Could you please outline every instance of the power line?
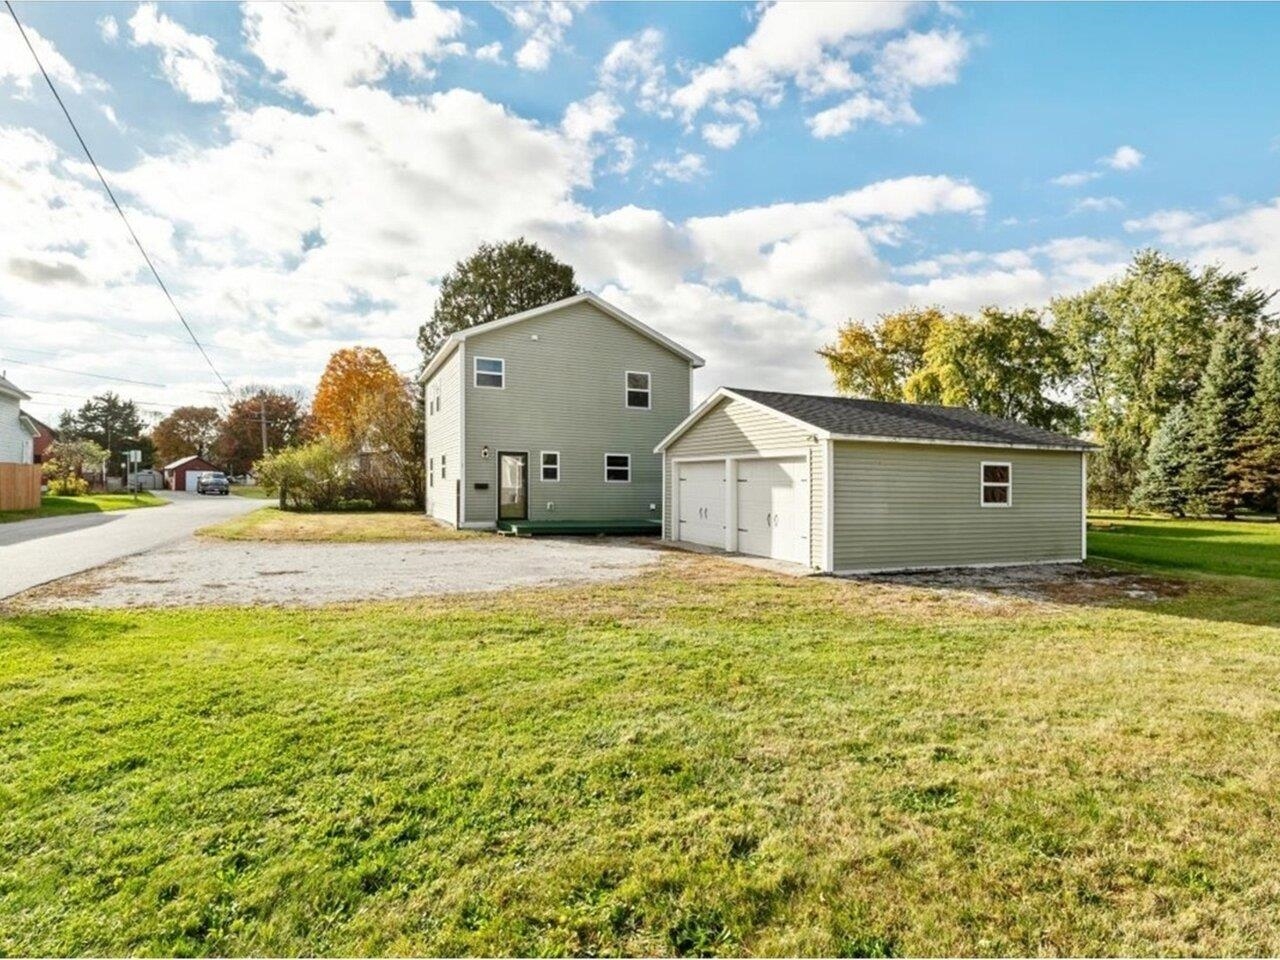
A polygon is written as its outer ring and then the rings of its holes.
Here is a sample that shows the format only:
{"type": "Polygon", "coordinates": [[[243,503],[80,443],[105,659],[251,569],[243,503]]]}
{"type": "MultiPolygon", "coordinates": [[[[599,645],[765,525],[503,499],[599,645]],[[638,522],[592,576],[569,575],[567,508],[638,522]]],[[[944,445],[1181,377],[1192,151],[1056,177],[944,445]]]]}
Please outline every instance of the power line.
{"type": "MultiPolygon", "coordinates": [[[[73,394],[61,392],[38,390],[28,390],[27,392],[36,397],[56,397],[64,399],[85,400],[94,400],[95,396],[83,394],[73,394]]],[[[126,402],[139,406],[143,406],[169,410],[176,409],[176,405],[130,399],[126,402]]],[[[34,400],[32,402],[39,403],[50,406],[60,406],[50,401],[34,400]]]]}
{"type": "Polygon", "coordinates": [[[166,384],[144,381],[74,370],[41,364],[10,357],[0,357],[0,362],[8,362],[71,375],[89,377],[133,385],[160,388],[167,388],[166,384]]]}
{"type": "Polygon", "coordinates": [[[159,286],[168,300],[181,323],[213,373],[229,395],[233,393],[232,388],[220,373],[184,316],[145,249],[103,174],[31,42],[10,0],[4,0],[6,6],[45,81],[91,164],[98,178],[159,286]]]}

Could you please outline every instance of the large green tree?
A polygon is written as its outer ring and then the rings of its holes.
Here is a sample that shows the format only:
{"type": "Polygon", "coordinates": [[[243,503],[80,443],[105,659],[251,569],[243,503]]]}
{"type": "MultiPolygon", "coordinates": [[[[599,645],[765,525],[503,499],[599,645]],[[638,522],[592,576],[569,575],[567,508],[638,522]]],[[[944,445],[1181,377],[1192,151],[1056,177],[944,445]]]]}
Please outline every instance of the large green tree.
{"type": "Polygon", "coordinates": [[[309,420],[299,395],[266,387],[251,387],[242,390],[240,396],[231,404],[221,422],[218,437],[213,448],[214,459],[229,472],[236,474],[249,471],[256,462],[272,451],[297,445],[308,440],[309,420]],[[263,426],[265,420],[265,439],[263,426]]]}
{"type": "Polygon", "coordinates": [[[1133,496],[1136,504],[1142,508],[1181,517],[1195,510],[1198,505],[1191,470],[1195,452],[1195,424],[1188,404],[1179,404],[1166,415],[1149,444],[1144,469],[1133,496]]]}
{"type": "Polygon", "coordinates": [[[218,435],[221,419],[216,407],[182,406],[176,408],[153,427],[150,432],[150,438],[154,445],[156,460],[162,465],[189,455],[207,456],[218,435]]]}
{"type": "Polygon", "coordinates": [[[1195,437],[1194,452],[1190,472],[1194,489],[1208,511],[1233,519],[1245,492],[1239,468],[1253,387],[1256,356],[1253,324],[1245,318],[1232,316],[1219,326],[1213,340],[1210,356],[1192,410],[1195,437]]]}
{"type": "Polygon", "coordinates": [[[153,458],[153,446],[146,434],[146,425],[134,401],[124,399],[109,391],[91,398],[75,411],[67,410],[60,415],[58,429],[60,436],[66,439],[90,440],[108,452],[107,470],[113,476],[121,475],[124,450],[141,449],[143,465],[151,465],[153,458]]]}
{"type": "Polygon", "coordinates": [[[925,351],[931,332],[947,321],[940,308],[911,308],[882,315],[871,325],[850,321],[839,327],[835,341],[819,351],[833,377],[837,391],[841,394],[882,401],[902,401],[907,381],[924,365],[925,351]]]}
{"type": "Polygon", "coordinates": [[[1259,500],[1263,506],[1273,509],[1280,522],[1280,334],[1272,334],[1261,352],[1249,412],[1248,423],[1235,467],[1243,491],[1259,500]]]}
{"type": "Polygon", "coordinates": [[[1270,294],[1251,286],[1246,275],[1211,267],[1198,269],[1149,249],[1136,254],[1123,275],[1073,296],[1054,299],[1050,309],[1070,367],[1072,394],[1088,428],[1102,448],[1091,460],[1091,496],[1102,505],[1127,507],[1144,466],[1150,441],[1165,415],[1179,404],[1192,404],[1208,361],[1215,332],[1225,322],[1236,319],[1252,329],[1267,323],[1270,294]]]}
{"type": "Polygon", "coordinates": [[[457,263],[443,279],[438,299],[431,318],[421,326],[417,340],[425,363],[451,333],[573,296],[580,292],[572,267],[561,262],[537,244],[520,239],[494,244],[485,243],[471,256],[457,263]]]}

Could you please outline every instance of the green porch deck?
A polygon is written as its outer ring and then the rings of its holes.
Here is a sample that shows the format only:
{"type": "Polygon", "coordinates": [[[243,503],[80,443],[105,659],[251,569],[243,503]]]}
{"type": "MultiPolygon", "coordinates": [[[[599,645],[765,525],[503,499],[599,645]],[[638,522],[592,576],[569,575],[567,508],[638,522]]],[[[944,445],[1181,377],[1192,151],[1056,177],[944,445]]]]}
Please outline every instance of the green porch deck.
{"type": "Polygon", "coordinates": [[[499,520],[496,527],[499,533],[517,536],[575,536],[608,535],[612,536],[661,535],[661,521],[653,520],[562,521],[558,520],[499,520]]]}

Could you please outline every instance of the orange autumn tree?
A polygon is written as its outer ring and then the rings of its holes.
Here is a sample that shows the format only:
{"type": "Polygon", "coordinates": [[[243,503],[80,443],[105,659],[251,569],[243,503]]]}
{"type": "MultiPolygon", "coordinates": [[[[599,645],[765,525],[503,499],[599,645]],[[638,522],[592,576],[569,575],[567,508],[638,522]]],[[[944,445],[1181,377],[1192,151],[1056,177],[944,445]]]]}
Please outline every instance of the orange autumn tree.
{"type": "Polygon", "coordinates": [[[345,447],[352,447],[360,443],[367,428],[368,410],[373,398],[399,396],[403,390],[403,379],[378,348],[357,346],[338,350],[330,358],[317,387],[312,407],[313,424],[317,431],[345,447]]]}

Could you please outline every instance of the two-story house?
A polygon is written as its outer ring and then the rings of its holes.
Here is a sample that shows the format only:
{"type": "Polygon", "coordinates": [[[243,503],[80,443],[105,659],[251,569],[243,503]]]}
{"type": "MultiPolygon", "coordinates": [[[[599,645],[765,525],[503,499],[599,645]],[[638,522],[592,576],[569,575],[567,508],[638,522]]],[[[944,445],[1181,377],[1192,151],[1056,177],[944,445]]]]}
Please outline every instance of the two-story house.
{"type": "Polygon", "coordinates": [[[0,463],[32,464],[33,460],[34,439],[38,432],[28,417],[20,409],[21,401],[31,399],[26,393],[0,374],[0,463]]]}
{"type": "Polygon", "coordinates": [[[468,528],[508,527],[517,522],[598,524],[603,530],[629,524],[660,526],[664,491],[662,459],[654,449],[690,412],[692,370],[704,364],[700,357],[593,294],[587,293],[452,334],[434,355],[423,373],[426,425],[427,513],[445,523],[468,528]]]}

